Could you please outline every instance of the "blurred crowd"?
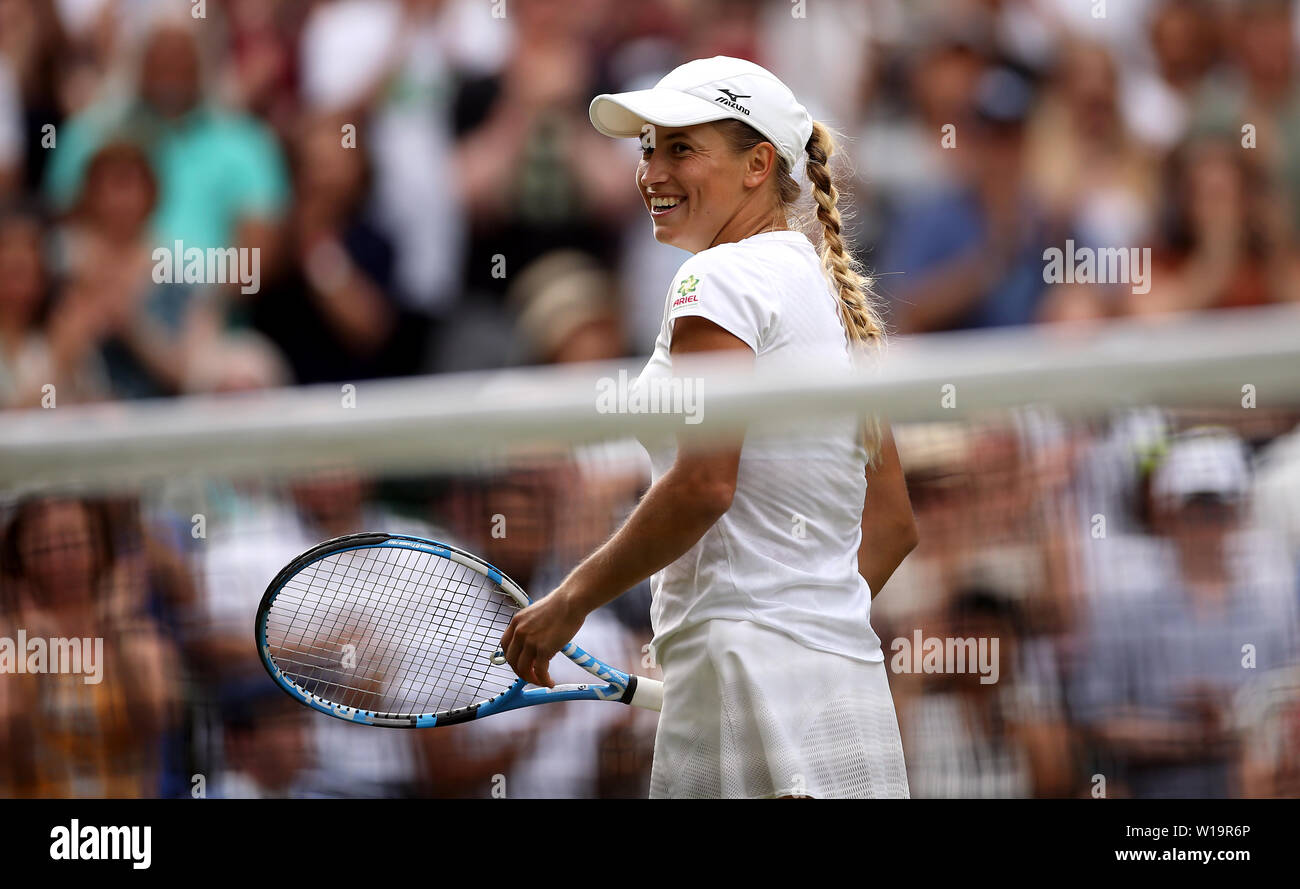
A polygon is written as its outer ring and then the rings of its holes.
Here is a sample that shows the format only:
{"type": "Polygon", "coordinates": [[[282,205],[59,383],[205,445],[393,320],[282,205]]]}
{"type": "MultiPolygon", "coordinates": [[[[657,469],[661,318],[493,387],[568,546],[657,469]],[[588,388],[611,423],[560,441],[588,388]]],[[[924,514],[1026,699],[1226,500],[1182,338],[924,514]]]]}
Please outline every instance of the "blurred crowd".
{"type": "MultiPolygon", "coordinates": [[[[724,53],[772,67],[818,118],[839,130],[857,245],[896,334],[1260,306],[1300,298],[1300,10],[1293,0],[642,0],[225,0],[0,0],[0,410],[648,355],[682,251],[655,243],[632,179],[640,146],[598,136],[585,111],[594,94],[647,87],[680,62],[724,53]],[[1149,286],[1046,283],[1044,249],[1149,247],[1149,286]],[[257,250],[260,284],[158,282],[155,249],[257,250]]],[[[1002,680],[892,672],[915,796],[1053,796],[1112,795],[1238,796],[1300,794],[1300,676],[1295,639],[1300,547],[1300,446],[1293,414],[1254,421],[1133,414],[1085,429],[1030,415],[998,425],[900,428],[898,437],[923,541],[876,603],[880,638],[985,635],[1004,639],[1002,680]]],[[[371,528],[442,536],[483,555],[534,592],[555,581],[628,511],[647,481],[641,456],[610,447],[471,477],[371,480],[343,467],[267,488],[208,481],[150,498],[31,497],[0,504],[0,634],[104,637],[107,680],[0,676],[0,795],[97,796],[213,795],[644,796],[654,718],[596,705],[538,709],[436,732],[373,731],[302,712],[268,682],[252,648],[251,618],[266,583],[288,559],[324,538],[371,528]]],[[[594,614],[580,639],[610,660],[650,670],[645,588],[594,614]]]]}
{"type": "Polygon", "coordinates": [[[1300,21],[1291,0],[1132,0],[1104,5],[1053,0],[822,0],[810,6],[778,0],[647,0],[630,9],[611,0],[236,0],[199,6],[168,0],[2,0],[0,29],[0,406],[39,405],[46,384],[65,403],[645,354],[657,330],[665,283],[686,255],[654,242],[632,179],[638,146],[600,137],[588,123],[585,108],[596,93],[645,87],[682,60],[726,53],[755,59],[779,71],[815,116],[842,132],[859,245],[897,333],[1270,304],[1300,294],[1295,228],[1300,219],[1300,110],[1294,70],[1300,21]],[[1149,286],[1045,283],[1043,251],[1067,245],[1150,249],[1149,286]],[[253,294],[230,284],[156,283],[154,248],[258,249],[261,282],[253,294]]]}
{"type": "Polygon", "coordinates": [[[925,672],[900,659],[891,672],[914,797],[1266,797],[1300,795],[1300,445],[1300,412],[1276,412],[1241,421],[1241,414],[1124,409],[1097,423],[1064,422],[1044,408],[985,423],[911,425],[898,428],[898,439],[921,540],[873,606],[873,623],[882,639],[999,639],[997,682],[984,682],[976,672],[925,672]]]}

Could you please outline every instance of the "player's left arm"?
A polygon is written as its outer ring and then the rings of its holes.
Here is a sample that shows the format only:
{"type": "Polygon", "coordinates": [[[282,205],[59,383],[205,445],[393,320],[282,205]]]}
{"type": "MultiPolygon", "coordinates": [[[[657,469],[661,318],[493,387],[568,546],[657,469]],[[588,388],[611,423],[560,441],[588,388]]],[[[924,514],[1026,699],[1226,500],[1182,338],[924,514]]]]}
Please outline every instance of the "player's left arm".
{"type": "MultiPolygon", "coordinates": [[[[547,668],[550,658],[575,635],[587,615],[682,556],[696,544],[730,506],[735,492],[743,441],[703,446],[682,442],[673,465],[651,487],[621,528],[602,546],[575,568],[554,592],[516,614],[503,638],[503,651],[520,677],[539,685],[552,686],[547,668]]],[[[715,323],[694,315],[675,321],[671,351],[672,356],[714,352],[732,352],[753,357],[751,347],[715,323]]]]}
{"type": "Polygon", "coordinates": [[[919,536],[896,446],[891,431],[884,426],[880,458],[865,470],[868,484],[863,512],[862,537],[858,555],[859,572],[868,582],[874,599],[903,560],[917,545],[919,536]]]}

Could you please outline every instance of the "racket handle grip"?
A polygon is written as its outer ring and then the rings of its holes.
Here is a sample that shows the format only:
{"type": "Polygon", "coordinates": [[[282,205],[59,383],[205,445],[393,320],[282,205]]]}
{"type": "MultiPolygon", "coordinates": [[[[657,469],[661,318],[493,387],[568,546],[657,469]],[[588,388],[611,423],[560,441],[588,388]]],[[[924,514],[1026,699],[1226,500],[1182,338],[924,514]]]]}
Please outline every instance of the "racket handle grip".
{"type": "Polygon", "coordinates": [[[657,712],[661,710],[663,698],[663,685],[661,681],[640,676],[634,676],[635,686],[631,691],[631,695],[623,702],[630,705],[657,712]]]}

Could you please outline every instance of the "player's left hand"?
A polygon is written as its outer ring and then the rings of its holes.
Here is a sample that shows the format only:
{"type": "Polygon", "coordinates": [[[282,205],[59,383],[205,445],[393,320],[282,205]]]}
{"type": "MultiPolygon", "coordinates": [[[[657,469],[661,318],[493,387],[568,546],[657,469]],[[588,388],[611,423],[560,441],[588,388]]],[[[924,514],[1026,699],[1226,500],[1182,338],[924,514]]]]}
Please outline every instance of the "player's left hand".
{"type": "Polygon", "coordinates": [[[554,687],[555,683],[549,675],[549,662],[558,651],[575,637],[581,627],[586,615],[572,605],[562,586],[550,594],[516,613],[502,637],[501,648],[511,668],[522,678],[538,686],[554,687]]]}

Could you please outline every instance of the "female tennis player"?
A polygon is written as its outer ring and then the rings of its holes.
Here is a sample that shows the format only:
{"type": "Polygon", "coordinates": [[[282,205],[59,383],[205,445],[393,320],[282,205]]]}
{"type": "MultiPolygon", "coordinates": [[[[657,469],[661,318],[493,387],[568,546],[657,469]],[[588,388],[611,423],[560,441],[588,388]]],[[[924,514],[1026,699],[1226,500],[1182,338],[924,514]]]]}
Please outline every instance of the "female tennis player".
{"type": "MultiPolygon", "coordinates": [[[[870,601],[917,541],[915,526],[892,437],[884,429],[865,435],[857,420],[850,418],[798,434],[748,435],[740,446],[651,449],[654,483],[620,530],[546,596],[517,614],[501,640],[508,661],[522,679],[550,687],[549,661],[576,633],[588,614],[652,574],[654,647],[666,684],[652,770],[651,797],[906,797],[908,787],[899,733],[879,640],[869,624],[870,601]]],[[[847,372],[858,354],[878,346],[884,336],[869,289],[845,243],[828,161],[834,149],[831,135],[771,72],[743,60],[717,56],[680,65],[651,89],[596,97],[589,111],[596,130],[613,137],[642,137],[643,154],[635,179],[658,241],[692,252],[672,282],[655,351],[640,379],[671,375],[691,353],[731,351],[758,366],[832,358],[847,372]],[[820,224],[820,256],[807,236],[789,227],[801,189],[794,176],[803,160],[820,224]]]]}

